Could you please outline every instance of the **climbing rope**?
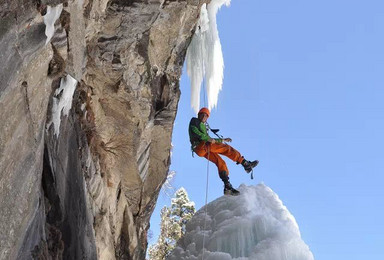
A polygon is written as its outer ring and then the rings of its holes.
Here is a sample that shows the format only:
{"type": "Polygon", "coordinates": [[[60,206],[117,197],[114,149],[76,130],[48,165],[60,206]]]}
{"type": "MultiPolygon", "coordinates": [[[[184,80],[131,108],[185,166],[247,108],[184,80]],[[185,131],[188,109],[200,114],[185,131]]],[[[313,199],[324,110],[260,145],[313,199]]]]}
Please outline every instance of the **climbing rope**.
{"type": "MultiPolygon", "coordinates": [[[[204,76],[203,81],[203,93],[204,107],[207,107],[207,93],[206,80],[204,76]]],[[[200,93],[199,94],[200,96],[200,93]]]]}
{"type": "MultiPolygon", "coordinates": [[[[209,178],[209,160],[208,158],[207,161],[207,169],[206,186],[205,204],[205,209],[204,226],[204,232],[206,231],[206,227],[207,211],[207,204],[208,196],[209,178]]],[[[203,245],[202,256],[202,260],[204,260],[205,244],[205,234],[203,234],[203,245]]],[[[209,159],[210,153],[210,148],[208,145],[208,157],[209,159]]]]}
{"type": "MultiPolygon", "coordinates": [[[[206,182],[205,207],[204,226],[204,232],[206,232],[206,228],[207,212],[208,191],[209,185],[209,166],[210,150],[210,146],[207,146],[208,150],[207,167],[206,182]]],[[[207,95],[206,79],[204,75],[203,80],[203,91],[204,103],[204,107],[207,107],[207,95]]],[[[205,234],[203,234],[203,243],[202,256],[202,260],[204,260],[205,246],[205,234]]]]}

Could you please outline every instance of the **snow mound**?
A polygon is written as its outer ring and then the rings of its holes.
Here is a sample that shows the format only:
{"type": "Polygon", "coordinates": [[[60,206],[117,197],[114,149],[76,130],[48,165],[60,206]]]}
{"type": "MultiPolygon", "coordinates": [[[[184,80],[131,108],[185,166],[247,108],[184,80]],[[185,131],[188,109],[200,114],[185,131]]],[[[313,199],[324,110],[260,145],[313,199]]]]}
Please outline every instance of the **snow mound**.
{"type": "Polygon", "coordinates": [[[239,196],[222,196],[207,205],[207,216],[205,212],[205,207],[199,210],[187,225],[186,233],[168,259],[173,260],[195,260],[199,259],[216,260],[314,260],[313,254],[301,238],[300,231],[295,219],[272,190],[263,184],[255,186],[249,186],[241,185],[239,189],[241,193],[239,196]],[[205,235],[205,242],[204,259],[203,256],[203,239],[205,235]],[[204,222],[206,218],[206,227],[204,230],[204,222]]]}
{"type": "Polygon", "coordinates": [[[206,88],[208,104],[209,109],[216,107],[219,93],[222,88],[224,64],[223,55],[216,22],[216,15],[221,6],[230,4],[230,0],[212,0],[209,5],[203,4],[200,11],[200,16],[196,28],[195,34],[187,50],[186,59],[187,73],[191,80],[191,107],[197,112],[200,108],[200,100],[201,84],[205,75],[206,81],[206,88]]]}

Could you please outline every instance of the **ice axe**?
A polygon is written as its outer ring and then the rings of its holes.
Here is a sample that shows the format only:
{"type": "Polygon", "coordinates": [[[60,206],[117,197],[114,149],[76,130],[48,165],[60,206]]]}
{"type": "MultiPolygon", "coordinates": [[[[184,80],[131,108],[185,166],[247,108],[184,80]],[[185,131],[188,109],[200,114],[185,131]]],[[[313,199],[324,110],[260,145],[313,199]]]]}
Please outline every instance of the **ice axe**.
{"type": "Polygon", "coordinates": [[[207,122],[206,124],[207,128],[215,135],[220,139],[224,140],[223,139],[225,138],[221,135],[217,133],[221,130],[217,129],[214,129],[210,128],[209,124],[207,122]]]}

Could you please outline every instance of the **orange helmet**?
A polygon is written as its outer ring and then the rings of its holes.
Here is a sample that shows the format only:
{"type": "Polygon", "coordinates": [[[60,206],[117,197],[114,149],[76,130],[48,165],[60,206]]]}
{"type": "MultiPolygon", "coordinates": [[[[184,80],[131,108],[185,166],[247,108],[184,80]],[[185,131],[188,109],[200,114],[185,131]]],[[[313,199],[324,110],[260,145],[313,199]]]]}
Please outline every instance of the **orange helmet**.
{"type": "Polygon", "coordinates": [[[200,109],[198,113],[199,114],[204,113],[209,117],[210,116],[210,112],[208,108],[204,107],[200,109]]]}

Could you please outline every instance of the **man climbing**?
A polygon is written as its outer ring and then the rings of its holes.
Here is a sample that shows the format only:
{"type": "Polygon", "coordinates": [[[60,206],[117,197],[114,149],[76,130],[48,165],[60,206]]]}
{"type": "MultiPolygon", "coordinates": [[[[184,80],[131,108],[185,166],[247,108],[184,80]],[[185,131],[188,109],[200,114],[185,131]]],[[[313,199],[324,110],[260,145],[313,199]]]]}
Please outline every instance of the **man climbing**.
{"type": "Polygon", "coordinates": [[[238,164],[242,165],[247,173],[251,173],[252,169],[260,162],[258,160],[252,161],[245,160],[243,156],[235,149],[224,142],[232,142],[231,138],[218,138],[214,139],[209,136],[208,133],[207,127],[210,128],[206,122],[211,112],[206,107],[199,109],[198,118],[193,117],[190,122],[189,127],[189,133],[192,149],[198,156],[203,157],[216,164],[219,172],[219,176],[224,184],[224,195],[238,195],[239,191],[233,188],[229,180],[229,172],[226,164],[219,154],[226,156],[238,164]]]}

